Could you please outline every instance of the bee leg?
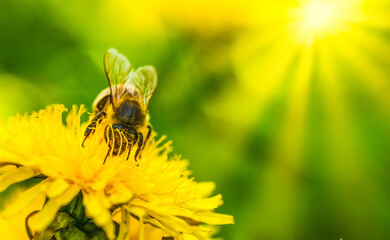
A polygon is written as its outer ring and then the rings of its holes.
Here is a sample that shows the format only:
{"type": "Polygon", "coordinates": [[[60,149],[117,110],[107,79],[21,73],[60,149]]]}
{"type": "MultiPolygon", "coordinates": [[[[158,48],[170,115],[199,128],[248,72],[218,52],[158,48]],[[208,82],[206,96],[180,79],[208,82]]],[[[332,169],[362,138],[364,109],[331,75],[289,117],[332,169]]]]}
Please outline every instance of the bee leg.
{"type": "Polygon", "coordinates": [[[111,152],[113,143],[110,142],[113,141],[114,141],[112,132],[110,127],[108,126],[107,125],[105,129],[105,133],[104,137],[106,141],[108,144],[108,150],[103,162],[103,165],[106,161],[106,160],[110,153],[111,152]]]}
{"type": "Polygon", "coordinates": [[[135,145],[137,141],[139,136],[137,131],[134,129],[133,129],[131,133],[134,137],[132,143],[130,144],[126,160],[128,160],[129,156],[130,156],[131,146],[134,146],[135,145]]]}
{"type": "Polygon", "coordinates": [[[145,145],[146,143],[149,139],[151,135],[152,128],[151,125],[148,125],[147,128],[148,128],[148,132],[145,140],[145,145]]]}
{"type": "Polygon", "coordinates": [[[103,162],[104,165],[106,161],[106,160],[110,153],[111,149],[111,147],[109,147],[109,148],[103,162]]]}
{"type": "Polygon", "coordinates": [[[135,156],[135,161],[137,161],[137,157],[140,152],[142,147],[143,147],[143,134],[140,132],[138,133],[139,137],[138,142],[138,146],[135,156]]]}
{"type": "Polygon", "coordinates": [[[94,133],[95,131],[96,125],[102,121],[102,117],[106,117],[106,113],[104,112],[100,112],[96,114],[89,125],[87,127],[84,133],[85,138],[84,139],[82,143],[82,147],[84,147],[84,144],[86,140],[89,136],[89,135],[94,133]]]}
{"type": "Polygon", "coordinates": [[[152,131],[151,125],[148,125],[147,128],[148,128],[148,132],[144,142],[143,142],[141,151],[139,155],[139,158],[141,158],[142,152],[145,146],[151,135],[151,131],[152,131]]]}
{"type": "Polygon", "coordinates": [[[128,160],[131,152],[131,146],[133,145],[129,145],[128,151],[126,159],[126,162],[128,160]]]}

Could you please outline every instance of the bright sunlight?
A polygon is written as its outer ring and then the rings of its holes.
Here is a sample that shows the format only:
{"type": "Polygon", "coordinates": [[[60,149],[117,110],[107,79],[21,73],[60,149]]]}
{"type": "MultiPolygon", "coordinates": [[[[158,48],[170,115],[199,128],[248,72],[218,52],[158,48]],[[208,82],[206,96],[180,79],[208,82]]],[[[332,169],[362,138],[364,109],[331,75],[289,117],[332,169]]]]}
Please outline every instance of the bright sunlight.
{"type": "Polygon", "coordinates": [[[289,34],[299,43],[306,46],[310,46],[314,43],[316,39],[321,39],[328,35],[333,35],[339,33],[348,29],[349,23],[354,22],[358,19],[359,14],[359,10],[357,7],[357,1],[346,1],[340,2],[336,1],[316,0],[307,0],[300,2],[300,6],[292,8],[289,12],[289,15],[291,22],[288,28],[289,34]]]}
{"type": "Polygon", "coordinates": [[[314,31],[319,30],[325,28],[330,25],[335,12],[331,5],[325,3],[321,1],[311,1],[305,3],[302,10],[303,10],[304,23],[306,24],[308,28],[310,28],[314,31]]]}

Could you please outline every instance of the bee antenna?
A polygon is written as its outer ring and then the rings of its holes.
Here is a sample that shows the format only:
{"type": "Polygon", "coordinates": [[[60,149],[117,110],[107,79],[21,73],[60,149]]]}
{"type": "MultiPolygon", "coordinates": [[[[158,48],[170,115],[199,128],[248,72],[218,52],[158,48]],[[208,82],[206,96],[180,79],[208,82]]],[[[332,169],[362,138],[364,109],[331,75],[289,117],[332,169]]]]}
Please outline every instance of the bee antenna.
{"type": "Polygon", "coordinates": [[[111,98],[111,103],[114,113],[116,110],[116,108],[113,102],[112,103],[112,99],[111,98]]]}

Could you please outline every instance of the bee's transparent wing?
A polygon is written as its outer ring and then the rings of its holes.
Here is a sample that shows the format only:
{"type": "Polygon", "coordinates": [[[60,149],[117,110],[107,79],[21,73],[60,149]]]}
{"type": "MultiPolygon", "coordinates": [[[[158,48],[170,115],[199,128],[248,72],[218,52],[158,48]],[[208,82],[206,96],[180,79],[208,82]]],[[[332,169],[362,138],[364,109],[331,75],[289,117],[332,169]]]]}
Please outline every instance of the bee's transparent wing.
{"type": "Polygon", "coordinates": [[[114,106],[120,98],[125,90],[123,86],[130,76],[130,72],[132,71],[133,67],[125,56],[121,54],[115,49],[111,48],[105,53],[104,60],[104,67],[105,71],[108,81],[111,93],[112,102],[114,106]]]}
{"type": "Polygon", "coordinates": [[[137,92],[139,92],[142,98],[143,103],[146,108],[148,107],[150,100],[156,88],[157,84],[157,74],[156,69],[152,66],[145,66],[137,69],[131,76],[126,84],[132,84],[135,88],[137,92]]]}

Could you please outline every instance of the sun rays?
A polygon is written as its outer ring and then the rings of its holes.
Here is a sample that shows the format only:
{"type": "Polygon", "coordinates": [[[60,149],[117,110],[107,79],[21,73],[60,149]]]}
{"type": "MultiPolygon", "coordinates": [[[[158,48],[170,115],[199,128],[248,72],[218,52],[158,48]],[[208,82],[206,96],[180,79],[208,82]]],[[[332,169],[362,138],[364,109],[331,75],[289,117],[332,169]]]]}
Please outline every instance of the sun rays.
{"type": "MultiPolygon", "coordinates": [[[[255,107],[258,118],[257,124],[267,117],[267,109],[271,106],[270,102],[277,98],[282,102],[278,116],[281,120],[276,123],[277,133],[270,142],[270,152],[263,161],[267,167],[258,178],[260,206],[258,221],[267,225],[270,219],[262,218],[262,214],[268,217],[267,209],[275,209],[274,202],[289,204],[294,200],[298,205],[301,186],[299,178],[302,173],[309,175],[317,171],[330,181],[325,184],[330,188],[334,188],[346,199],[352,198],[349,189],[353,180],[361,176],[369,186],[373,186],[372,180],[368,179],[364,163],[373,154],[362,148],[368,140],[364,138],[363,130],[357,124],[356,116],[363,116],[356,109],[356,104],[371,104],[376,107],[371,113],[388,116],[390,104],[388,96],[390,85],[389,79],[390,59],[389,55],[390,47],[388,39],[390,28],[389,20],[384,18],[386,10],[379,2],[357,1],[313,1],[290,2],[292,6],[285,12],[284,19],[271,27],[258,30],[259,46],[246,55],[241,55],[236,61],[242,64],[238,76],[244,87],[257,92],[255,107]],[[365,95],[372,103],[364,103],[353,98],[365,95]],[[323,166],[322,170],[312,169],[313,165],[323,166]],[[271,43],[263,39],[274,39],[271,43]]],[[[271,212],[281,228],[286,229],[294,225],[295,210],[278,206],[278,211],[271,212]]],[[[287,236],[280,235],[281,240],[287,236]]]]}
{"type": "MultiPolygon", "coordinates": [[[[327,71],[334,74],[323,74],[320,81],[325,81],[332,76],[341,77],[347,70],[349,75],[354,77],[376,101],[378,104],[388,106],[385,93],[389,88],[387,68],[390,69],[390,59],[387,53],[390,49],[390,45],[385,37],[377,32],[390,32],[390,25],[384,25],[383,9],[378,9],[378,14],[373,10],[378,4],[361,1],[306,0],[298,2],[290,2],[291,6],[285,13],[284,18],[270,28],[260,30],[257,39],[252,37],[249,43],[252,50],[242,51],[242,47],[234,51],[240,53],[235,55],[238,77],[244,88],[257,93],[257,97],[259,116],[265,108],[264,104],[279,91],[283,81],[304,82],[305,78],[310,86],[312,69],[318,66],[328,66],[327,71]],[[296,66],[297,71],[290,71],[291,64],[296,66]],[[329,53],[326,58],[316,57],[325,53],[329,53]],[[254,48],[256,40],[260,44],[254,48]],[[375,95],[378,91],[383,93],[375,95]],[[311,54],[312,58],[307,59],[311,54]],[[290,76],[285,76],[286,72],[290,76]],[[283,30],[286,35],[282,34],[283,30]]],[[[342,80],[328,79],[333,84],[344,84],[342,80]]],[[[307,86],[303,84],[298,92],[304,93],[307,86]]],[[[294,87],[294,82],[290,89],[291,93],[297,92],[294,87]]],[[[242,46],[244,42],[239,42],[237,46],[242,46]]],[[[289,104],[293,109],[295,104],[289,104]]]]}
{"type": "Polygon", "coordinates": [[[299,45],[310,46],[314,44],[316,40],[325,38],[330,35],[336,35],[339,33],[350,30],[350,25],[361,21],[362,16],[361,11],[361,1],[357,1],[349,0],[345,1],[323,0],[308,0],[299,2],[299,6],[296,6],[289,9],[288,14],[289,23],[287,30],[290,35],[299,45]]]}

